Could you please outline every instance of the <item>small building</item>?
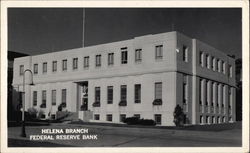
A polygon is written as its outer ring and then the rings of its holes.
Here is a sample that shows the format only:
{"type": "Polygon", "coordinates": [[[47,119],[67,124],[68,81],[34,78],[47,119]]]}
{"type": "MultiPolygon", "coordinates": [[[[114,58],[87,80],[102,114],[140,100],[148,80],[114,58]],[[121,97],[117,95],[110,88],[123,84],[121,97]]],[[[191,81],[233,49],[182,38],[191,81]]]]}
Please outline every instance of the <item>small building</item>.
{"type": "MultiPolygon", "coordinates": [[[[16,58],[14,62],[14,72],[13,85],[18,91],[22,91],[24,70],[29,68],[33,73],[33,79],[35,86],[25,85],[25,109],[33,107],[43,112],[45,118],[55,118],[59,107],[64,111],[74,112],[77,113],[79,118],[85,121],[96,122],[106,122],[121,123],[127,117],[135,116],[141,118],[155,120],[158,125],[170,126],[174,124],[173,119],[173,113],[177,104],[181,106],[185,114],[185,124],[215,124],[235,121],[235,59],[207,44],[199,40],[191,38],[175,31],[163,33],[143,36],[128,40],[104,44],[39,55],[16,58]]],[[[29,83],[32,78],[31,73],[25,73],[25,82],[29,83]]]]}

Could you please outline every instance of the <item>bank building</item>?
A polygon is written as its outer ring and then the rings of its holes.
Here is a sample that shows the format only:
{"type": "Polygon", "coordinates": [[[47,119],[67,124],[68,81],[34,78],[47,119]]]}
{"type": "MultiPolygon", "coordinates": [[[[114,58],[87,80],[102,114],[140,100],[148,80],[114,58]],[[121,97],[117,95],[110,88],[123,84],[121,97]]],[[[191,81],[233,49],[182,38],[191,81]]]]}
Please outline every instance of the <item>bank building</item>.
{"type": "MultiPolygon", "coordinates": [[[[215,124],[231,122],[235,122],[235,59],[207,44],[199,40],[191,38],[183,34],[176,31],[142,36],[127,40],[50,53],[32,56],[21,57],[14,60],[14,71],[13,86],[16,91],[20,92],[25,92],[25,110],[32,107],[43,112],[42,118],[47,119],[57,119],[58,108],[61,107],[61,111],[68,111],[76,114],[77,118],[89,122],[98,122],[121,123],[127,117],[135,116],[139,118],[150,119],[155,120],[157,125],[169,126],[174,125],[173,118],[173,113],[177,104],[181,106],[185,114],[185,124],[215,124]],[[33,74],[23,72],[29,68],[33,74]],[[32,86],[28,84],[32,79],[35,85],[32,86]],[[23,83],[25,73],[25,87],[23,91],[23,83]]],[[[17,99],[17,95],[13,97],[17,99]]]]}

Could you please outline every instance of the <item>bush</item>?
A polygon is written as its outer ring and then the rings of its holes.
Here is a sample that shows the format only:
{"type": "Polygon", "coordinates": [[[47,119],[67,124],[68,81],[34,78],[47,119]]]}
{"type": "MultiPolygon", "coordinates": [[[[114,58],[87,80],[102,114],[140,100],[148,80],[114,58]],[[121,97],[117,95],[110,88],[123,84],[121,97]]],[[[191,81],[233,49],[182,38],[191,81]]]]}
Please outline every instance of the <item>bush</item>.
{"type": "Polygon", "coordinates": [[[139,119],[139,124],[142,125],[156,125],[155,121],[151,119],[141,119],[140,121],[139,119]]]}
{"type": "Polygon", "coordinates": [[[62,111],[62,109],[66,107],[66,103],[61,103],[58,107],[58,111],[62,111]]]}
{"type": "Polygon", "coordinates": [[[36,109],[33,107],[32,107],[27,110],[28,112],[28,117],[29,115],[28,119],[29,117],[32,121],[32,119],[37,119],[37,113],[38,113],[37,109],[36,109]]]}
{"type": "Polygon", "coordinates": [[[174,115],[173,113],[174,117],[174,121],[172,122],[174,122],[176,126],[182,126],[184,123],[183,124],[184,120],[184,113],[182,108],[178,105],[175,107],[174,115]]]}
{"type": "Polygon", "coordinates": [[[156,125],[155,121],[151,119],[140,119],[137,117],[129,117],[125,119],[124,122],[125,123],[129,125],[156,125]]]}
{"type": "Polygon", "coordinates": [[[162,99],[156,99],[153,101],[153,105],[162,105],[162,99]]]}
{"type": "Polygon", "coordinates": [[[129,125],[134,125],[139,123],[139,118],[137,117],[129,117],[124,119],[124,123],[128,124],[129,125]]]}

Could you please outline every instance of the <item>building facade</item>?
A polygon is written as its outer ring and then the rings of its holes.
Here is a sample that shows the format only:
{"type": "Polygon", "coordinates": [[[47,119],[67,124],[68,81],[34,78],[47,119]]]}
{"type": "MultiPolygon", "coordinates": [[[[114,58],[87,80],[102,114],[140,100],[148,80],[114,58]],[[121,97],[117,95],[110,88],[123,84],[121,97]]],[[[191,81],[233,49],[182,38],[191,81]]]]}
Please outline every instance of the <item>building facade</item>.
{"type": "Polygon", "coordinates": [[[124,118],[134,116],[146,119],[151,119],[155,120],[157,124],[167,126],[174,125],[173,119],[173,113],[177,104],[181,106],[185,114],[185,124],[212,124],[235,121],[235,60],[224,53],[196,39],[193,39],[178,32],[173,31],[165,33],[135,37],[134,39],[69,50],[27,57],[16,58],[14,62],[14,73],[13,86],[17,91],[22,91],[23,87],[23,75],[24,70],[29,69],[33,71],[33,78],[30,73],[25,73],[25,82],[28,83],[33,79],[35,86],[25,85],[25,109],[33,107],[39,110],[43,110],[45,118],[55,117],[58,107],[71,112],[76,112],[81,120],[98,122],[107,122],[122,123],[124,118]]]}

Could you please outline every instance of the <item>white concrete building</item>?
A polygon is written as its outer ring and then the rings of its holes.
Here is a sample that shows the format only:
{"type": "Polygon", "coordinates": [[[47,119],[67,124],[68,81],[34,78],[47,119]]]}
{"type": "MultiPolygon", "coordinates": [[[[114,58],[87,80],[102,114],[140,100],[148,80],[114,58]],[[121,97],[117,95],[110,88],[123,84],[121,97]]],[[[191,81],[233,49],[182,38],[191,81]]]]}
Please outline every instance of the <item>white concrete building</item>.
{"type": "MultiPolygon", "coordinates": [[[[153,119],[160,125],[174,125],[173,120],[173,113],[177,103],[182,107],[186,115],[186,124],[208,124],[235,121],[235,60],[224,53],[196,39],[190,38],[180,33],[174,31],[160,34],[141,36],[128,40],[63,51],[33,56],[24,57],[15,59],[14,64],[14,73],[13,86],[18,91],[22,91],[23,79],[23,71],[28,68],[34,72],[33,78],[35,86],[25,85],[25,109],[32,107],[44,110],[44,118],[54,117],[58,110],[58,106],[62,104],[63,109],[71,112],[77,112],[79,117],[84,120],[120,123],[126,117],[136,116],[146,119],[153,119]]],[[[31,82],[31,77],[30,73],[25,73],[25,78],[27,83],[31,82]]]]}

